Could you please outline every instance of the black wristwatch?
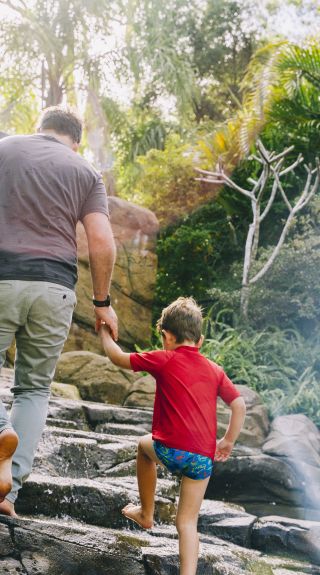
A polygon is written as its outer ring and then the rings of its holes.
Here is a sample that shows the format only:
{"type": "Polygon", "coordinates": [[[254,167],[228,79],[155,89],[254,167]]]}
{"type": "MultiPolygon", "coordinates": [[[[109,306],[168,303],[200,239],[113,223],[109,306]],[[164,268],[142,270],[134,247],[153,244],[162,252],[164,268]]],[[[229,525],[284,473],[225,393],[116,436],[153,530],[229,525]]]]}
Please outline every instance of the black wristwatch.
{"type": "Polygon", "coordinates": [[[111,306],[111,299],[109,294],[105,300],[97,300],[93,298],[92,301],[94,306],[97,307],[107,307],[111,306]]]}

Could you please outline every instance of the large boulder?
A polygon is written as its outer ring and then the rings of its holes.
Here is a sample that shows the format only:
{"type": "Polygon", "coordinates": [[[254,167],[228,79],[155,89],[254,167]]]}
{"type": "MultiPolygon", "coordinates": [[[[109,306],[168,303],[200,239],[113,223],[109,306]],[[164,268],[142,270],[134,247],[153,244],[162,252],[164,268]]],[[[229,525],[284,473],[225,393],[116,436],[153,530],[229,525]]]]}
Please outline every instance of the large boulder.
{"type": "Polygon", "coordinates": [[[286,518],[275,516],[271,516],[262,518],[254,524],[252,531],[252,546],[260,550],[272,553],[283,553],[305,556],[318,565],[320,564],[320,522],[306,521],[286,518]]]}
{"type": "Polygon", "coordinates": [[[133,406],[152,407],[154,398],[155,386],[155,381],[150,375],[142,376],[129,370],[118,368],[106,357],[91,352],[83,351],[65,352],[61,355],[57,365],[55,376],[56,380],[77,387],[80,393],[81,398],[90,401],[102,402],[120,405],[133,406]]]}
{"type": "Polygon", "coordinates": [[[57,365],[55,377],[57,380],[66,383],[76,385],[82,398],[86,400],[105,402],[115,404],[123,404],[129,392],[131,385],[137,376],[128,370],[123,370],[113,365],[111,361],[106,357],[90,352],[74,351],[76,352],[68,352],[61,355],[57,365]]]}
{"type": "Polygon", "coordinates": [[[320,468],[320,432],[313,422],[306,416],[302,414],[293,414],[278,417],[273,420],[270,432],[263,446],[263,452],[272,455],[293,458],[298,466],[303,462],[311,466],[320,468]]]}
{"type": "MultiPolygon", "coordinates": [[[[109,197],[109,203],[111,223],[117,247],[117,257],[112,280],[111,293],[113,305],[118,315],[119,323],[119,342],[132,349],[135,344],[144,345],[149,341],[151,335],[152,305],[156,278],[157,258],[155,253],[156,241],[159,225],[155,215],[151,211],[115,197],[109,197]]],[[[82,224],[78,224],[77,231],[78,257],[78,265],[77,304],[74,315],[74,323],[82,329],[78,330],[73,326],[70,337],[66,344],[65,350],[76,349],[88,349],[101,353],[101,345],[97,337],[94,333],[94,317],[92,305],[92,286],[89,265],[88,249],[85,232],[82,224]],[[96,340],[96,349],[93,345],[96,340]],[[89,342],[90,347],[86,347],[89,342]]]]}
{"type": "MultiPolygon", "coordinates": [[[[244,385],[237,385],[236,387],[241,394],[245,401],[247,410],[245,422],[243,429],[238,439],[238,443],[251,447],[260,447],[264,442],[268,433],[270,424],[266,407],[262,402],[260,396],[253,390],[244,385]]],[[[217,408],[218,436],[222,437],[227,428],[230,416],[230,408],[219,398],[217,408]]]]}

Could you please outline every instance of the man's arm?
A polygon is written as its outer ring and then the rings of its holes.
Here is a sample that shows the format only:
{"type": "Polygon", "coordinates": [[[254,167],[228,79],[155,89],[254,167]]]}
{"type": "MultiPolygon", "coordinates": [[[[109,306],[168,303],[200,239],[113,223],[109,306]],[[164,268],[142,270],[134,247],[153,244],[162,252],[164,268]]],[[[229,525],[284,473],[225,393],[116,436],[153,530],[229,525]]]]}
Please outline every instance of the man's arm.
{"type": "MultiPolygon", "coordinates": [[[[83,223],[88,241],[90,267],[91,271],[94,298],[98,300],[105,300],[110,292],[110,287],[113,268],[116,256],[116,248],[110,223],[108,217],[102,213],[95,212],[87,214],[83,219],[83,223]]],[[[113,338],[116,340],[118,336],[118,319],[113,309],[110,305],[109,307],[95,307],[95,314],[98,322],[103,321],[110,329],[113,338]]]]}
{"type": "Polygon", "coordinates": [[[224,436],[217,444],[217,448],[215,460],[220,461],[226,461],[229,457],[236,441],[242,429],[245,418],[246,412],[246,408],[245,403],[242,397],[238,397],[232,401],[230,405],[231,413],[228,427],[224,436]]]}
{"type": "Polygon", "coordinates": [[[102,325],[99,331],[105,352],[108,358],[116,365],[120,367],[128,369],[132,369],[130,361],[130,353],[126,353],[122,351],[118,344],[115,343],[110,334],[108,327],[102,325]]]}

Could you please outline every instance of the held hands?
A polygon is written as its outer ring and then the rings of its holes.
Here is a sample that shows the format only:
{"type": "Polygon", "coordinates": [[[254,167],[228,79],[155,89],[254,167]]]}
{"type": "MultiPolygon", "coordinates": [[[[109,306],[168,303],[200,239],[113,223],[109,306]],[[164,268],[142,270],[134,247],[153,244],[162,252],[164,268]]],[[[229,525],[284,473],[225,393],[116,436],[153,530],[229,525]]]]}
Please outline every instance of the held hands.
{"type": "Polygon", "coordinates": [[[117,316],[115,312],[111,306],[107,307],[95,307],[94,310],[95,310],[96,322],[95,328],[96,332],[99,332],[101,325],[105,325],[109,328],[111,335],[114,341],[117,341],[118,337],[118,320],[117,316]]]}
{"type": "Polygon", "coordinates": [[[215,457],[215,461],[219,461],[223,462],[226,461],[229,457],[231,453],[234,446],[234,443],[224,438],[221,438],[217,443],[217,448],[215,457]]]}

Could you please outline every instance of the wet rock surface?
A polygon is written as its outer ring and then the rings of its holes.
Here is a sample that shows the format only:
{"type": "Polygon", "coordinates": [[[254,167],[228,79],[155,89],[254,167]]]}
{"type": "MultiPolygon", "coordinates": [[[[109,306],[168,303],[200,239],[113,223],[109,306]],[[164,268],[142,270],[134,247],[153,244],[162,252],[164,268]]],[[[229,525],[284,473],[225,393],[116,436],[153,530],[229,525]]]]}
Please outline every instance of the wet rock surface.
{"type": "MultiPolygon", "coordinates": [[[[178,550],[174,519],[179,480],[160,468],[156,504],[156,525],[150,532],[143,531],[122,516],[121,509],[128,501],[139,501],[135,475],[135,454],[139,436],[150,431],[152,415],[149,408],[130,408],[58,398],[51,398],[47,425],[36,456],[33,473],[25,484],[18,498],[17,510],[21,517],[15,520],[0,515],[0,574],[33,575],[178,575],[178,550]]],[[[283,499],[301,494],[304,489],[289,457],[281,457],[265,453],[258,447],[239,446],[227,464],[216,464],[215,477],[211,480],[199,518],[199,528],[201,547],[198,575],[242,575],[253,573],[261,575],[320,574],[320,522],[296,520],[269,514],[265,517],[258,517],[254,510],[254,503],[272,502],[276,493],[283,499]],[[239,493],[253,502],[250,514],[242,505],[229,502],[239,497],[239,493]],[[218,499],[227,498],[227,503],[218,499]]],[[[6,369],[0,381],[1,396],[9,407],[11,398],[8,390],[13,373],[6,369]]]]}

